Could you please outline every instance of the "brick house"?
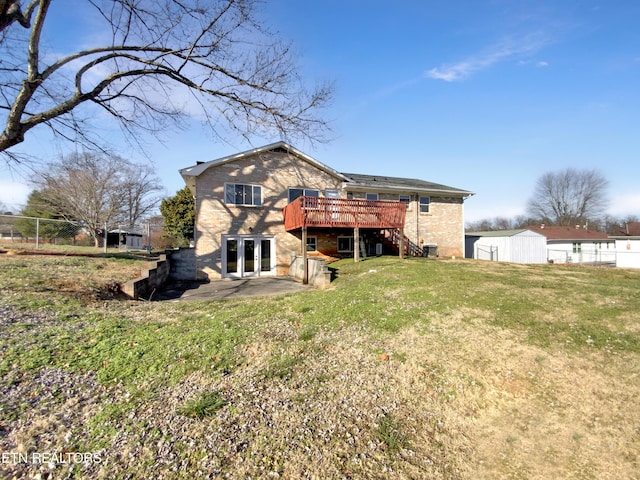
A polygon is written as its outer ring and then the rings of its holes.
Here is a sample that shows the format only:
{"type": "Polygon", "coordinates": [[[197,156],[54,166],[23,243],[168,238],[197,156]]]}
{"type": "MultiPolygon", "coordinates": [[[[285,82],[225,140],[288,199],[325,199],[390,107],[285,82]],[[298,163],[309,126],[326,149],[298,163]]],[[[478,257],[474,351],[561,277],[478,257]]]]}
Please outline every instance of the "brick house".
{"type": "Polygon", "coordinates": [[[199,279],[288,274],[292,253],[305,256],[359,256],[384,253],[421,254],[425,245],[443,256],[464,256],[464,201],[472,192],[420,180],[368,175],[341,173],[283,142],[276,143],[182,169],[180,173],[194,195],[196,203],[195,252],[199,279]]]}

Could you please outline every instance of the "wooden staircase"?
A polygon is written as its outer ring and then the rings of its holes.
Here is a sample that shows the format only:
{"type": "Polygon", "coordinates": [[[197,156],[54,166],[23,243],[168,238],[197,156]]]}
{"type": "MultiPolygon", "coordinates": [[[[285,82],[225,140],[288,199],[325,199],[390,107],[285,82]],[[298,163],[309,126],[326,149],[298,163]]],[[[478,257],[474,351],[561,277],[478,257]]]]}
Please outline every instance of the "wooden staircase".
{"type": "MultiPolygon", "coordinates": [[[[388,246],[391,246],[395,251],[399,251],[399,244],[400,234],[398,229],[383,230],[385,231],[378,236],[382,242],[388,246]]],[[[414,256],[422,256],[422,249],[419,245],[412,241],[406,236],[404,236],[404,243],[405,255],[414,256]]]]}

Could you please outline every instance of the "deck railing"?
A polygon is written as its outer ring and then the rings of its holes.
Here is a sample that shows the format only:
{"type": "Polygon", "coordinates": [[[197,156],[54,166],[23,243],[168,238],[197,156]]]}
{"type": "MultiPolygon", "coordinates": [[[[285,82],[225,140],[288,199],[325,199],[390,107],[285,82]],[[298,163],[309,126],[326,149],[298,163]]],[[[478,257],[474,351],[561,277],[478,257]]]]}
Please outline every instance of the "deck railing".
{"type": "Polygon", "coordinates": [[[289,231],[304,227],[353,228],[404,228],[406,203],[397,201],[375,201],[356,199],[337,199],[302,196],[297,198],[286,206],[283,210],[285,229],[289,231]]]}

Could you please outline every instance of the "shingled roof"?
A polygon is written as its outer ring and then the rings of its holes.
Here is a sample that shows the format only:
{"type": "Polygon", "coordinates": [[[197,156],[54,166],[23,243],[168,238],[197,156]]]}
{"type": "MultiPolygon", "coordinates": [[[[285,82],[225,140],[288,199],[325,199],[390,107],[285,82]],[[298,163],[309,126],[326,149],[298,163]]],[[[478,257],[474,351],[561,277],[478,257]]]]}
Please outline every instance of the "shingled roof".
{"type": "Polygon", "coordinates": [[[426,193],[435,194],[433,193],[465,197],[473,195],[473,192],[468,191],[444,185],[417,179],[385,176],[379,175],[370,175],[350,173],[341,173],[351,181],[346,184],[347,190],[366,190],[404,192],[426,193]]]}
{"type": "Polygon", "coordinates": [[[605,233],[592,231],[580,227],[560,226],[554,226],[539,225],[535,226],[528,226],[527,229],[541,234],[546,236],[548,241],[559,240],[607,240],[609,236],[605,233]]]}
{"type": "Polygon", "coordinates": [[[616,236],[640,236],[640,222],[627,222],[623,228],[622,226],[617,234],[616,232],[616,236]]]}

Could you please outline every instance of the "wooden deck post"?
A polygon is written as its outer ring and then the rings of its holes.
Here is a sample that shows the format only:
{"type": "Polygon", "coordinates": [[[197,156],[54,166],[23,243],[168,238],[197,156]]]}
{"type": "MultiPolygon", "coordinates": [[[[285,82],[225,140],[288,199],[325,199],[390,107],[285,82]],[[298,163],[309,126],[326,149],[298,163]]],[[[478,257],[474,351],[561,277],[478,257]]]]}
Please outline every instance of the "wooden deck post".
{"type": "Polygon", "coordinates": [[[303,270],[303,274],[302,283],[304,284],[308,284],[308,273],[307,250],[307,227],[303,225],[302,230],[302,237],[301,241],[302,247],[303,270]]]}
{"type": "Polygon", "coordinates": [[[359,228],[355,226],[354,231],[353,249],[354,253],[354,262],[359,262],[359,228]]]}
{"type": "Polygon", "coordinates": [[[399,249],[399,255],[400,259],[404,259],[404,253],[405,247],[404,242],[405,244],[404,228],[401,227],[399,230],[399,237],[398,241],[399,249]]]}

